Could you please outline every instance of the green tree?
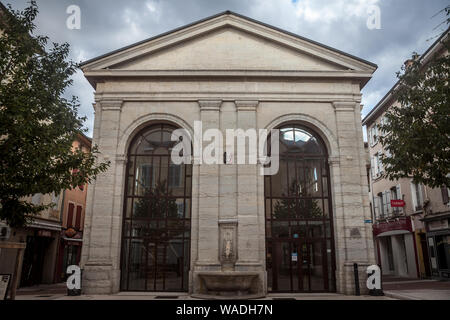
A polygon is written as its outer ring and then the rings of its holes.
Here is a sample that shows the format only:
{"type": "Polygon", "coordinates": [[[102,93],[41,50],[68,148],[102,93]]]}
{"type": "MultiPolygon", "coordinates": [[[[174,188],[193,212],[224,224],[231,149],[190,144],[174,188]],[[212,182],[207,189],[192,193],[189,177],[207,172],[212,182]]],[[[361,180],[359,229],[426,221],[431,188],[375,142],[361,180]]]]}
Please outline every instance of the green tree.
{"type": "MultiPolygon", "coordinates": [[[[293,181],[289,189],[289,195],[294,198],[290,198],[292,199],[284,198],[277,201],[274,206],[274,210],[273,214],[275,219],[284,219],[307,218],[322,218],[323,213],[316,199],[306,198],[303,198],[311,196],[306,192],[301,190],[299,183],[297,181],[293,181]]],[[[283,197],[287,197],[287,195],[283,194],[283,197]]],[[[303,188],[304,191],[307,188],[303,188]]]]}
{"type": "Polygon", "coordinates": [[[73,188],[91,182],[100,173],[106,171],[109,164],[97,162],[98,150],[94,145],[90,153],[84,153],[80,150],[72,151],[72,144],[77,135],[86,131],[82,126],[86,118],[78,116],[79,103],[76,97],[69,99],[64,98],[65,91],[72,83],[71,77],[79,67],[73,62],[68,60],[69,44],[48,44],[49,37],[34,35],[35,27],[34,21],[39,11],[35,1],[31,1],[29,7],[22,11],[14,11],[9,5],[9,11],[3,12],[0,22],[0,204],[0,220],[4,220],[12,227],[25,226],[39,212],[53,205],[34,205],[23,199],[37,193],[47,194],[73,188]]]}
{"type": "MultiPolygon", "coordinates": [[[[450,57],[448,53],[450,40],[444,36],[443,44],[447,53],[433,56],[426,65],[415,52],[409,65],[405,65],[397,75],[399,79],[397,87],[394,93],[394,98],[399,103],[390,107],[386,113],[386,121],[379,126],[381,132],[380,141],[389,156],[382,156],[382,162],[385,170],[384,177],[393,180],[406,177],[412,177],[415,183],[422,183],[432,188],[445,186],[450,187],[450,118],[450,96],[449,85],[450,57]]],[[[446,10],[448,16],[450,9],[449,6],[446,10]]]]}
{"type": "Polygon", "coordinates": [[[161,181],[162,182],[157,182],[154,188],[150,187],[145,188],[144,198],[141,198],[136,204],[135,212],[133,218],[165,218],[167,214],[167,218],[177,218],[178,212],[178,207],[176,202],[174,198],[172,198],[172,192],[167,190],[167,184],[165,180],[161,181]]]}

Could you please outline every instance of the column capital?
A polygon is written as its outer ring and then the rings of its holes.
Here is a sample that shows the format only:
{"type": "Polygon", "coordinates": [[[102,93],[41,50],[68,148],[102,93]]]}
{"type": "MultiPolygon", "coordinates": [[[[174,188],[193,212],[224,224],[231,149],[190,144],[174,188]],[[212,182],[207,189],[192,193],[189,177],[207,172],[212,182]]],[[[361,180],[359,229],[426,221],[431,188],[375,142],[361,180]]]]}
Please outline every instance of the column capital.
{"type": "Polygon", "coordinates": [[[198,103],[202,112],[205,111],[220,111],[220,108],[222,104],[222,100],[198,100],[198,103]]]}
{"type": "Polygon", "coordinates": [[[334,101],[333,104],[335,111],[349,111],[354,112],[357,105],[361,105],[360,104],[354,101],[334,101]]]}
{"type": "Polygon", "coordinates": [[[259,101],[255,100],[236,100],[235,103],[237,110],[238,111],[256,111],[257,108],[259,104],[259,101]]]}
{"type": "Polygon", "coordinates": [[[116,155],[116,162],[119,163],[126,163],[127,161],[127,156],[122,154],[118,155],[116,155]]]}
{"type": "Polygon", "coordinates": [[[102,109],[102,111],[121,111],[122,105],[123,107],[123,100],[101,100],[96,103],[99,103],[102,109]]]}
{"type": "Polygon", "coordinates": [[[337,156],[333,156],[335,157],[329,157],[328,160],[329,165],[334,166],[338,166],[340,163],[340,158],[337,156]]]}

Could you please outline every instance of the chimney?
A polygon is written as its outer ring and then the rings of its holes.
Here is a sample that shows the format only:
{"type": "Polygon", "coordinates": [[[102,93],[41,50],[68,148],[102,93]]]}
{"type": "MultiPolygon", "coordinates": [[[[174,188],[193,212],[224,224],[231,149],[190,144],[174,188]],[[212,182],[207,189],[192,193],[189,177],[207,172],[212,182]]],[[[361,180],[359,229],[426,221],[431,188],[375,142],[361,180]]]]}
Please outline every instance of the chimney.
{"type": "Polygon", "coordinates": [[[415,53],[414,53],[412,58],[411,59],[407,59],[404,63],[405,69],[407,70],[412,66],[415,61],[417,61],[420,56],[419,54],[415,53]]]}

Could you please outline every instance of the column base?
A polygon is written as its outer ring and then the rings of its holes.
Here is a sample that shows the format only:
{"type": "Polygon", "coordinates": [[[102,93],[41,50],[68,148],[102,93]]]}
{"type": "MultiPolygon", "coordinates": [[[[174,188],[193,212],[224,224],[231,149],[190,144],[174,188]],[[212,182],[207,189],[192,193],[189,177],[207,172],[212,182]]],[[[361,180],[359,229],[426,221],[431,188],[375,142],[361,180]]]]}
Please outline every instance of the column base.
{"type": "MultiPolygon", "coordinates": [[[[356,291],[354,271],[354,262],[345,262],[342,269],[336,271],[337,285],[337,293],[348,295],[355,295],[356,291]]],[[[366,274],[367,267],[373,264],[366,261],[355,262],[358,264],[358,273],[359,281],[360,295],[369,295],[369,290],[366,283],[367,281],[367,272],[366,274]]]]}
{"type": "Polygon", "coordinates": [[[118,293],[120,289],[120,270],[114,269],[111,262],[103,261],[89,261],[83,266],[82,273],[82,293],[87,295],[91,294],[111,294],[118,293]]]}

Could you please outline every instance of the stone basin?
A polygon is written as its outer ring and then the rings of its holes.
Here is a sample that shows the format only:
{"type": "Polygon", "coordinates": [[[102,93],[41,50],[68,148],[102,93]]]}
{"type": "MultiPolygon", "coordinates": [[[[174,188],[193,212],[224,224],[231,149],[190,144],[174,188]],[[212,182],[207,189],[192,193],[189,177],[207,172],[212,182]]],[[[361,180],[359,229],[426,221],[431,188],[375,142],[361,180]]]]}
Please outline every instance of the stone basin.
{"type": "Polygon", "coordinates": [[[261,292],[258,291],[259,275],[257,272],[237,272],[233,271],[225,272],[204,272],[197,274],[202,284],[202,288],[197,296],[201,298],[214,299],[214,298],[223,299],[239,297],[240,299],[245,298],[253,298],[261,296],[261,292]]]}

